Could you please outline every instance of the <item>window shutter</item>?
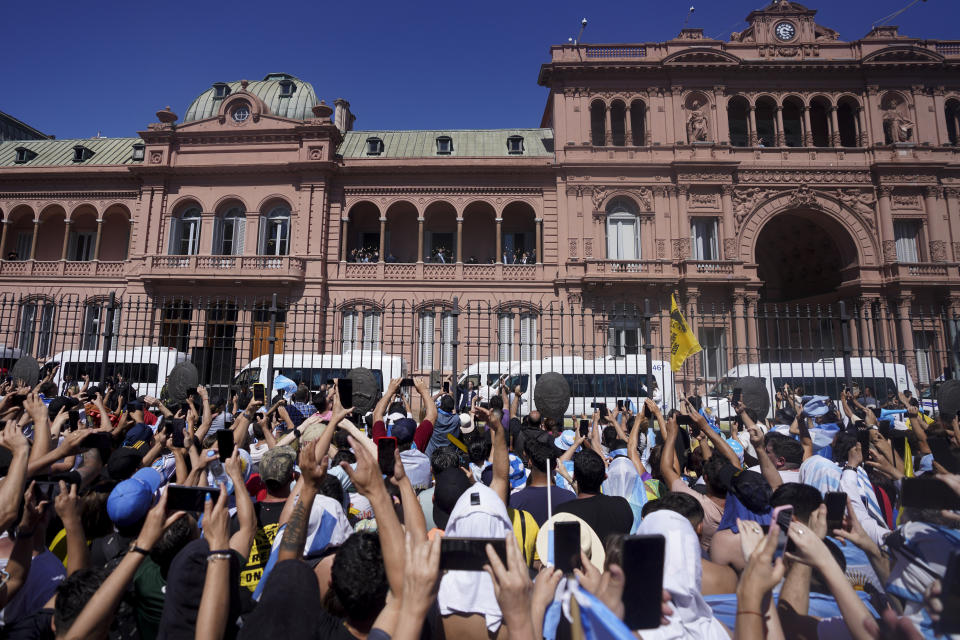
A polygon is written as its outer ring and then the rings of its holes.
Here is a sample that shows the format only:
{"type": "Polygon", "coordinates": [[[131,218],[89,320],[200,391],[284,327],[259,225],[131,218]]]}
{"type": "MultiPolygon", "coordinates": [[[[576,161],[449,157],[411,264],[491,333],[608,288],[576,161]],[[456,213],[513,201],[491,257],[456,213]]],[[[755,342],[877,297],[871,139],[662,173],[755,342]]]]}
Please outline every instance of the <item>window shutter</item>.
{"type": "Polygon", "coordinates": [[[258,244],[257,253],[260,255],[266,255],[268,225],[266,216],[259,216],[258,229],[258,244]]]}
{"type": "Polygon", "coordinates": [[[171,217],[169,226],[168,237],[168,255],[179,255],[178,238],[178,227],[179,219],[175,217],[171,217]]]}
{"type": "Polygon", "coordinates": [[[223,242],[224,236],[224,229],[226,222],[223,217],[217,216],[214,219],[213,240],[213,244],[211,253],[214,255],[224,255],[224,250],[223,242]]]}
{"type": "Polygon", "coordinates": [[[365,312],[363,317],[364,325],[363,349],[368,350],[374,350],[379,348],[380,340],[380,314],[377,312],[365,312]]]}
{"type": "Polygon", "coordinates": [[[443,351],[442,360],[442,368],[445,370],[452,370],[453,365],[454,347],[453,343],[454,323],[454,316],[449,313],[444,313],[442,317],[442,347],[443,351]]]}
{"type": "Polygon", "coordinates": [[[617,243],[617,222],[608,218],[607,221],[607,258],[611,260],[615,260],[619,259],[619,253],[617,243]]]}
{"type": "Polygon", "coordinates": [[[521,345],[520,354],[521,360],[531,360],[536,358],[536,317],[532,315],[521,316],[521,345]]]}
{"type": "Polygon", "coordinates": [[[245,217],[240,217],[235,220],[234,235],[234,240],[233,255],[244,255],[245,251],[245,224],[246,220],[245,217]]]}
{"type": "Polygon", "coordinates": [[[507,361],[511,360],[513,352],[513,314],[508,313],[504,313],[499,315],[499,330],[498,334],[499,350],[498,360],[507,361]]]}
{"type": "Polygon", "coordinates": [[[36,304],[30,303],[21,306],[21,321],[20,330],[19,349],[27,353],[32,352],[32,348],[34,333],[34,327],[36,311],[36,304]]]}
{"type": "Polygon", "coordinates": [[[342,351],[348,351],[354,349],[356,341],[357,325],[357,315],[356,311],[350,311],[342,313],[342,351]]]}
{"type": "Polygon", "coordinates": [[[77,243],[78,235],[76,231],[71,231],[68,235],[68,241],[67,260],[72,261],[77,260],[77,243]]]}
{"type": "Polygon", "coordinates": [[[420,346],[419,365],[422,371],[433,371],[433,356],[434,322],[435,320],[433,312],[425,312],[420,315],[420,346]]]}
{"type": "Polygon", "coordinates": [[[37,357],[44,357],[49,355],[50,345],[50,341],[52,336],[53,322],[55,310],[55,305],[51,303],[46,303],[43,308],[41,320],[40,333],[37,350],[37,357]]]}

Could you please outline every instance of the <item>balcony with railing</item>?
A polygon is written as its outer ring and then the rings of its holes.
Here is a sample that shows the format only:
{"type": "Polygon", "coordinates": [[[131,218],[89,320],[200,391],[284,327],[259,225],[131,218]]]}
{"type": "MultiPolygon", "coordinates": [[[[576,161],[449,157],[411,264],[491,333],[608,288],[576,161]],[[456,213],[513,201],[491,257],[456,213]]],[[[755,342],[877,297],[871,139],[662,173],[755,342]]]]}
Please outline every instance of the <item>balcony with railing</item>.
{"type": "Polygon", "coordinates": [[[144,279],[172,278],[186,280],[208,279],[241,280],[303,280],[306,268],[306,260],[291,256],[225,256],[175,255],[153,255],[145,257],[144,266],[140,275],[144,279]]]}
{"type": "Polygon", "coordinates": [[[476,264],[454,263],[450,264],[432,263],[362,263],[340,262],[335,269],[336,278],[345,280],[396,281],[495,281],[499,280],[514,281],[535,281],[543,278],[544,273],[543,264],[476,264]]]}
{"type": "Polygon", "coordinates": [[[732,278],[735,274],[736,268],[736,263],[732,261],[710,260],[695,260],[692,259],[679,262],[679,274],[681,278],[694,279],[706,279],[711,280],[732,278]]]}
{"type": "Polygon", "coordinates": [[[899,262],[885,265],[883,269],[884,276],[890,279],[896,279],[904,281],[915,281],[919,284],[925,283],[937,283],[954,281],[960,276],[957,265],[953,263],[937,262],[899,262]]]}
{"type": "Polygon", "coordinates": [[[64,260],[48,261],[28,260],[18,261],[0,260],[0,276],[24,278],[55,278],[59,279],[75,277],[86,278],[121,278],[125,276],[128,262],[122,261],[68,261],[64,260]]]}

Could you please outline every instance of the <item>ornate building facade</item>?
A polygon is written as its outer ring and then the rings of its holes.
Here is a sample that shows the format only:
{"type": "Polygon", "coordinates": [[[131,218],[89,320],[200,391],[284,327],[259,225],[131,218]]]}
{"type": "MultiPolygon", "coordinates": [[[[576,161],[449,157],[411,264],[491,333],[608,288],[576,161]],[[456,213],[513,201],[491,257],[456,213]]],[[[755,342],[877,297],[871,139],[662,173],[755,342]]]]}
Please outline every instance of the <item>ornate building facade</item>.
{"type": "MultiPolygon", "coordinates": [[[[180,118],[167,107],[137,138],[0,142],[0,279],[4,292],[52,299],[65,293],[100,301],[107,292],[167,300],[183,296],[320,299],[342,314],[320,330],[334,336],[365,323],[350,310],[447,308],[455,295],[462,305],[515,310],[522,320],[556,304],[612,309],[648,298],[662,304],[675,290],[690,308],[731,308],[734,318],[713,341],[747,344],[762,331],[749,323],[763,304],[849,302],[872,310],[883,326],[857,334],[911,353],[915,347],[909,312],[918,305],[941,304],[960,314],[960,41],[935,41],[901,35],[895,27],[878,27],[857,41],[841,41],[835,31],[816,23],[814,10],[783,0],[749,14],[749,27],[724,41],[705,38],[702,29],[685,29],[673,40],[649,43],[553,46],[538,79],[550,91],[540,128],[484,131],[356,131],[349,103],[319,101],[311,85],[287,74],[269,74],[263,81],[216,83],[197,98],[180,118]]],[[[429,368],[410,353],[413,370],[429,368]]],[[[945,323],[937,339],[948,340],[945,323]]]]}

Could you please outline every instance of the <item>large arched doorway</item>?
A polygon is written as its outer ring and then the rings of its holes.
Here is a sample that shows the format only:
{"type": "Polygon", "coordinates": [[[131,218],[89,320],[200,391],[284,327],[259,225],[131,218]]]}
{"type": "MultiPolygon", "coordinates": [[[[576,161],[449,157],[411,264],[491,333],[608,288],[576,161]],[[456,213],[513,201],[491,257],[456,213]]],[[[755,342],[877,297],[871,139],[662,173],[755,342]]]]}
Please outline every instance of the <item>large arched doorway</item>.
{"type": "Polygon", "coordinates": [[[755,252],[759,279],[764,283],[759,291],[761,302],[771,303],[808,302],[828,303],[838,300],[844,283],[858,278],[858,252],[852,238],[842,225],[824,213],[807,209],[796,209],[777,214],[764,225],[757,238],[755,252]]]}

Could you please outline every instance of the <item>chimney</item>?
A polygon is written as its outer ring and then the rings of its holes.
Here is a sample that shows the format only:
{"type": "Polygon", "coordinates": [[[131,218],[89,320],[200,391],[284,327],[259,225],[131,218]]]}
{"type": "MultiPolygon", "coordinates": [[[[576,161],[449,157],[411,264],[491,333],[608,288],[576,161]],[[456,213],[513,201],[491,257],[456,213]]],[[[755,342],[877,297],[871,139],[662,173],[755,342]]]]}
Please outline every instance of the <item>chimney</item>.
{"type": "Polygon", "coordinates": [[[350,111],[350,103],[342,98],[337,98],[334,102],[335,109],[334,114],[334,123],[343,134],[353,129],[353,124],[356,118],[350,111]]]}

